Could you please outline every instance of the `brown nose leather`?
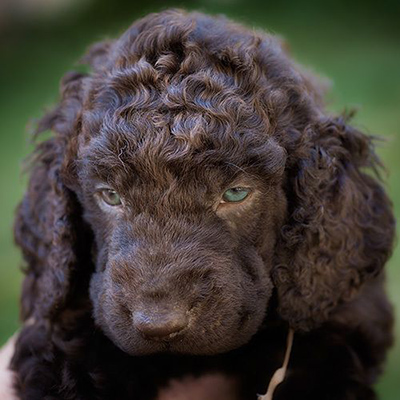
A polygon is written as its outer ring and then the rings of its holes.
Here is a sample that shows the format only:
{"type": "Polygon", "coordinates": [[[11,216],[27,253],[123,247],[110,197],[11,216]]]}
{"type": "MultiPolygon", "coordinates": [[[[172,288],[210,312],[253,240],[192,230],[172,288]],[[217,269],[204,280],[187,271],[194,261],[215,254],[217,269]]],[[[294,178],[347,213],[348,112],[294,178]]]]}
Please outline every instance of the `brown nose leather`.
{"type": "Polygon", "coordinates": [[[163,339],[182,330],[188,325],[188,321],[186,313],[180,312],[152,313],[138,311],[133,313],[133,322],[135,327],[144,337],[152,339],[163,339]]]}

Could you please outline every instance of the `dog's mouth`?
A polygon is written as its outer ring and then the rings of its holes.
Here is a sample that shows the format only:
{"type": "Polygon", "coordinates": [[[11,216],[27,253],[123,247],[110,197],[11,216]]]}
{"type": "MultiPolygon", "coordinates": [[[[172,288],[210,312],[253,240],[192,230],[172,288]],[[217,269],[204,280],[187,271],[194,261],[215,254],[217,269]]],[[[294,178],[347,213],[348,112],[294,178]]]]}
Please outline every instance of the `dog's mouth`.
{"type": "Polygon", "coordinates": [[[193,309],[186,310],[181,307],[175,307],[168,309],[164,307],[161,309],[158,307],[153,306],[147,310],[136,310],[132,315],[133,328],[145,339],[154,341],[169,342],[181,336],[187,331],[192,324],[193,309]]]}
{"type": "MultiPolygon", "coordinates": [[[[183,329],[173,331],[169,333],[155,335],[152,331],[150,335],[140,331],[139,330],[138,335],[141,340],[141,349],[149,349],[151,353],[189,353],[193,346],[191,343],[187,343],[187,337],[190,333],[188,327],[181,328],[183,329]]],[[[137,347],[136,350],[140,350],[137,347]]]]}
{"type": "Polygon", "coordinates": [[[195,318],[182,319],[170,317],[161,321],[153,320],[142,315],[141,319],[123,323],[111,325],[107,322],[107,327],[102,326],[104,331],[114,344],[126,353],[133,356],[140,356],[165,353],[170,354],[195,355],[214,355],[229,352],[249,342],[259,327],[259,321],[248,317],[245,322],[238,314],[234,320],[231,315],[227,317],[217,316],[211,321],[208,315],[200,315],[195,318]]]}
{"type": "Polygon", "coordinates": [[[154,340],[148,341],[146,340],[138,342],[134,344],[128,344],[115,343],[118,347],[126,353],[133,356],[142,356],[160,354],[203,356],[208,355],[215,355],[225,353],[240,347],[241,343],[229,347],[218,344],[214,344],[209,342],[202,343],[200,339],[197,342],[190,339],[187,339],[183,336],[170,339],[154,340]]]}
{"type": "Polygon", "coordinates": [[[151,349],[150,353],[159,353],[180,354],[184,354],[191,353],[189,348],[183,344],[185,340],[183,335],[176,335],[170,338],[156,339],[152,339],[147,342],[148,346],[151,346],[152,351],[151,349]]]}

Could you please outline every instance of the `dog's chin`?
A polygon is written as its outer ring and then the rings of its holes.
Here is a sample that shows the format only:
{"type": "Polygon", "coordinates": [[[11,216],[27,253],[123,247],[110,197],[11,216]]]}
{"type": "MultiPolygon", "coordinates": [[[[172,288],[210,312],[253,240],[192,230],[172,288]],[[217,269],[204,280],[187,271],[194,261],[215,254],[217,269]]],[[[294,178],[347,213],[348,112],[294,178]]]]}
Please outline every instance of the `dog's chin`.
{"type": "Polygon", "coordinates": [[[202,346],[197,343],[186,343],[182,342],[178,343],[168,342],[152,343],[152,342],[133,345],[130,343],[123,343],[113,340],[113,343],[123,351],[131,356],[143,356],[161,354],[181,355],[206,356],[221,354],[234,350],[244,345],[247,341],[235,345],[225,346],[217,345],[219,346],[212,346],[205,344],[202,346]]]}
{"type": "Polygon", "coordinates": [[[143,356],[161,354],[189,355],[204,356],[215,355],[229,352],[238,348],[248,343],[257,330],[243,334],[243,332],[233,332],[236,334],[227,336],[226,333],[222,340],[218,334],[218,340],[216,337],[212,338],[201,336],[191,335],[188,337],[178,335],[167,340],[148,340],[138,335],[115,334],[115,330],[107,328],[102,330],[108,338],[112,341],[114,345],[127,354],[131,356],[143,356]]]}

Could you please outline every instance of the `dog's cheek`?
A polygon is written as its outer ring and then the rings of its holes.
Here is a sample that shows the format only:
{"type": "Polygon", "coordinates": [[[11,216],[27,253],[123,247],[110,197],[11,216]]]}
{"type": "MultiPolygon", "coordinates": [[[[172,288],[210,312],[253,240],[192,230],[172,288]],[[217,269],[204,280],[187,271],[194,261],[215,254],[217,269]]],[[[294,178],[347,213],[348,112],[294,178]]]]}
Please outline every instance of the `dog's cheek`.
{"type": "Polygon", "coordinates": [[[103,327],[105,323],[104,318],[104,311],[102,301],[104,298],[104,272],[97,272],[92,275],[90,283],[90,298],[92,303],[93,309],[93,316],[95,321],[97,325],[103,327]]]}
{"type": "Polygon", "coordinates": [[[254,333],[259,329],[266,315],[269,301],[272,295],[273,288],[273,284],[268,274],[265,273],[265,266],[261,266],[262,270],[261,270],[257,280],[249,282],[249,287],[251,284],[251,290],[246,290],[246,302],[247,306],[250,311],[250,320],[248,324],[249,328],[248,329],[254,333]]]}
{"type": "Polygon", "coordinates": [[[93,273],[90,284],[90,296],[93,307],[93,316],[95,323],[112,342],[123,351],[129,353],[133,348],[140,347],[140,343],[136,343],[138,338],[133,333],[129,311],[124,306],[119,296],[119,291],[115,290],[116,286],[112,279],[110,272],[110,268],[106,267],[104,271],[93,273]]]}
{"type": "MultiPolygon", "coordinates": [[[[207,328],[208,338],[210,345],[209,354],[223,352],[242,346],[250,341],[252,337],[261,327],[266,315],[268,304],[272,294],[273,286],[268,269],[255,248],[248,248],[241,251],[238,257],[238,262],[231,271],[226,271],[224,275],[225,285],[219,285],[225,288],[219,295],[220,304],[215,310],[212,303],[203,308],[209,311],[206,320],[199,319],[200,325],[212,328],[219,319],[220,323],[214,330],[207,328]]],[[[215,296],[210,295],[210,299],[214,304],[217,300],[215,296]]]]}
{"type": "Polygon", "coordinates": [[[255,290],[256,294],[255,299],[255,312],[256,318],[258,322],[258,329],[261,325],[264,320],[267,313],[268,305],[273,293],[273,284],[271,278],[268,276],[263,276],[260,280],[255,286],[255,290]]]}
{"type": "Polygon", "coordinates": [[[249,247],[241,250],[242,282],[243,307],[240,311],[242,315],[239,327],[239,333],[244,336],[246,335],[248,339],[259,330],[266,316],[268,304],[273,292],[273,284],[270,277],[269,268],[259,254],[256,248],[249,247]]]}

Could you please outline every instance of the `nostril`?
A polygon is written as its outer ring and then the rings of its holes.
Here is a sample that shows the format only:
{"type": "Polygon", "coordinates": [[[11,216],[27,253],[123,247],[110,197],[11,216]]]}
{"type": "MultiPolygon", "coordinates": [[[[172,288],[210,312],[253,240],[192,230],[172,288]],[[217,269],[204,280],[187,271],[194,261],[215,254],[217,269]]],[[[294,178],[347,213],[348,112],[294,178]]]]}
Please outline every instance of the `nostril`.
{"type": "Polygon", "coordinates": [[[182,331],[188,324],[188,318],[186,313],[181,312],[155,313],[146,313],[138,311],[133,313],[133,322],[135,327],[144,337],[152,339],[164,339],[173,334],[182,331]]]}

